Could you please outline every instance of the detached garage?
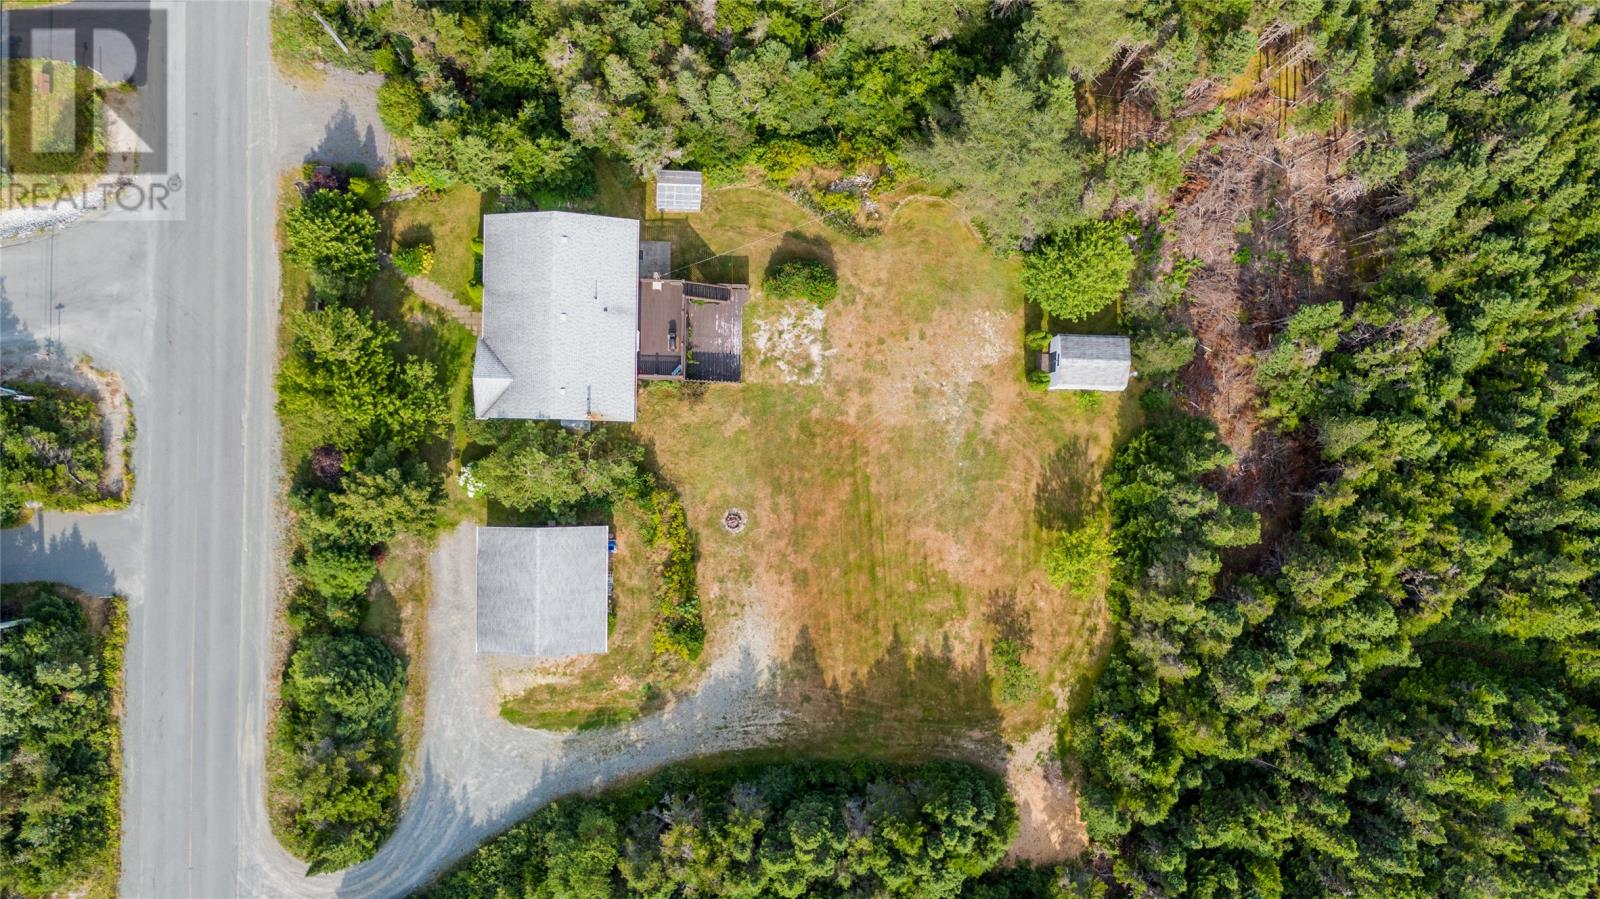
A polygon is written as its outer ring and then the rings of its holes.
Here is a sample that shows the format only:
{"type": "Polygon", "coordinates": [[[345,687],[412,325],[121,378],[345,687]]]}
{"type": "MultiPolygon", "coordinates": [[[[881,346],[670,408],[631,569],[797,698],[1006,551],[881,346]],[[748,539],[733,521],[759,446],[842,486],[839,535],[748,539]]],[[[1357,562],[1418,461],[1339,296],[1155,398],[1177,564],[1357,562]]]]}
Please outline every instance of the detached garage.
{"type": "Polygon", "coordinates": [[[609,585],[609,529],[603,526],[582,527],[481,527],[477,529],[477,590],[476,645],[478,652],[552,659],[607,652],[609,585]]]}

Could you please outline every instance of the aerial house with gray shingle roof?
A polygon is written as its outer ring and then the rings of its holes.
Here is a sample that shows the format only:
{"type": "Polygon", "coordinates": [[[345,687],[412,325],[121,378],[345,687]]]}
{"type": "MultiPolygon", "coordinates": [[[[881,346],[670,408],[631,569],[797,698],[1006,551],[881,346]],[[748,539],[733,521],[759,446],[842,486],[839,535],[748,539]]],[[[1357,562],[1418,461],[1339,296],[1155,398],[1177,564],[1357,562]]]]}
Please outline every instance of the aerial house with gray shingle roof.
{"type": "Polygon", "coordinates": [[[1064,335],[1053,336],[1046,352],[1041,355],[1040,369],[1049,374],[1049,390],[1089,390],[1115,392],[1126,389],[1131,372],[1130,340],[1124,336],[1106,335],[1064,335]]]}
{"type": "Polygon", "coordinates": [[[483,223],[483,325],[473,371],[474,408],[477,418],[537,419],[576,422],[635,420],[639,226],[638,220],[552,211],[487,215],[483,223]]]}
{"type": "Polygon", "coordinates": [[[582,527],[478,527],[476,532],[477,574],[476,648],[478,652],[552,659],[607,652],[609,600],[609,528],[602,526],[582,527]]]}
{"type": "Polygon", "coordinates": [[[473,398],[476,417],[551,420],[577,425],[600,421],[633,422],[637,379],[737,381],[741,378],[742,310],[749,293],[744,284],[709,284],[672,277],[671,243],[640,240],[640,224],[636,220],[562,212],[532,212],[484,216],[482,333],[477,345],[473,375],[473,398]]]}

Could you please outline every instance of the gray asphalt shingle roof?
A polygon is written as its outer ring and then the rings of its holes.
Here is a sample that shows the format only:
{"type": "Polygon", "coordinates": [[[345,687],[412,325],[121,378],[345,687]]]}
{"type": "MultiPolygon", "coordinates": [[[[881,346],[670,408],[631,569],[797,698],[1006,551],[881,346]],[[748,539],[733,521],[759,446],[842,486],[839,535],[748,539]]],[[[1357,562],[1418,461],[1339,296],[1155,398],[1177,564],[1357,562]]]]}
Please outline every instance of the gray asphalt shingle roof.
{"type": "Polygon", "coordinates": [[[608,527],[478,527],[477,532],[477,588],[476,651],[552,659],[607,651],[609,572],[608,527]]]}
{"type": "Polygon", "coordinates": [[[1050,374],[1050,389],[1121,391],[1125,389],[1129,380],[1131,365],[1130,343],[1127,337],[1110,335],[1056,335],[1051,340],[1049,350],[1055,361],[1055,368],[1050,374]]]}
{"type": "Polygon", "coordinates": [[[474,367],[474,408],[478,418],[633,421],[635,417],[636,351],[638,300],[639,224],[637,220],[562,212],[534,212],[486,215],[483,224],[483,328],[474,367]]]}
{"type": "Polygon", "coordinates": [[[664,212],[699,212],[702,204],[703,180],[702,172],[697,171],[663,170],[657,174],[655,199],[657,210],[664,212]]]}

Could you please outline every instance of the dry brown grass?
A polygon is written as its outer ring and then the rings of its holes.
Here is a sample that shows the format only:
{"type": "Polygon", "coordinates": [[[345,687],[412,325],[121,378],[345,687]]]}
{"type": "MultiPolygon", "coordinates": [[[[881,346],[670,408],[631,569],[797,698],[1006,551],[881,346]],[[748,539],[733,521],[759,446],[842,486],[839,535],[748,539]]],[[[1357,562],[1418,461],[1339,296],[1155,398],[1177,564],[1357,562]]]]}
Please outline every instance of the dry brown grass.
{"type": "Polygon", "coordinates": [[[824,228],[784,198],[736,187],[718,192],[694,222],[656,225],[675,240],[687,228],[707,248],[741,247],[757,289],[746,315],[748,333],[813,313],[760,295],[760,275],[773,257],[815,256],[839,271],[841,295],[821,316],[821,373],[803,377],[746,343],[746,384],[644,394],[637,430],[651,443],[662,470],[680,490],[701,543],[700,575],[713,633],[746,603],[758,603],[780,630],[789,700],[813,719],[811,749],[908,757],[943,752],[980,756],[1049,722],[1059,699],[1052,689],[1016,705],[998,702],[988,652],[1000,626],[1019,628],[1029,646],[1026,659],[1048,685],[1065,686],[1091,667],[1107,634],[1103,597],[1058,591],[1045,582],[1039,564],[1047,531],[1094,501],[1111,442],[1134,415],[1131,398],[1086,413],[1068,397],[1030,392],[1023,381],[1023,313],[1016,262],[990,254],[946,204],[916,200],[891,213],[893,225],[880,237],[859,242],[824,228]],[[716,523],[731,506],[749,512],[747,532],[729,536],[716,523]],[[996,622],[996,608],[1013,620],[996,622]]]}

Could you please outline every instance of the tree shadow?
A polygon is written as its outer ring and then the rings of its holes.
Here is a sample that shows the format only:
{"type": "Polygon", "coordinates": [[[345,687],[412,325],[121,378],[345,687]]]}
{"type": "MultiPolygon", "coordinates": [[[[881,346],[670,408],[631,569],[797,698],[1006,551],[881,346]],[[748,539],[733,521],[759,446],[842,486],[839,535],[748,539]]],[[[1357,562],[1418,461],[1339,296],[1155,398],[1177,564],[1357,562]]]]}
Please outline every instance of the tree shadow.
{"type": "Polygon", "coordinates": [[[45,528],[45,513],[39,513],[27,524],[0,532],[0,559],[4,559],[4,578],[7,582],[44,580],[64,583],[92,595],[103,596],[113,593],[117,587],[115,574],[97,544],[86,539],[77,524],[64,534],[47,534],[45,528]]]}
{"type": "Polygon", "coordinates": [[[670,277],[715,284],[750,284],[750,264],[748,256],[720,253],[710,246],[695,228],[687,220],[665,219],[645,222],[642,235],[643,240],[666,241],[672,243],[672,252],[670,277]]]}
{"type": "Polygon", "coordinates": [[[830,242],[821,235],[803,233],[799,231],[791,231],[784,234],[778,246],[773,250],[763,275],[763,280],[769,279],[778,268],[790,262],[801,260],[813,260],[821,263],[833,272],[837,270],[834,251],[830,242]]]}
{"type": "Polygon", "coordinates": [[[0,347],[6,351],[7,355],[14,354],[21,356],[51,353],[59,354],[62,347],[47,339],[42,342],[16,314],[14,306],[7,289],[7,280],[4,274],[0,272],[0,347]]]}
{"type": "Polygon", "coordinates": [[[364,135],[360,130],[356,118],[349,108],[348,103],[341,101],[340,106],[326,125],[321,141],[304,155],[303,162],[332,165],[360,164],[370,171],[378,169],[383,161],[378,151],[375,131],[369,124],[365,129],[364,135]]]}
{"type": "Polygon", "coordinates": [[[1026,651],[1032,648],[1031,612],[1019,603],[1015,589],[998,589],[992,591],[985,604],[984,617],[987,624],[993,629],[996,639],[1014,641],[1026,651]]]}
{"type": "Polygon", "coordinates": [[[1099,469],[1092,449],[1084,438],[1072,435],[1049,458],[1034,489],[1034,518],[1040,526],[1047,529],[1060,529],[1078,525],[1096,508],[1095,487],[1099,469]]]}
{"type": "Polygon", "coordinates": [[[981,653],[971,664],[958,660],[948,634],[937,644],[911,645],[896,628],[883,654],[858,676],[829,677],[808,627],[801,627],[787,661],[780,663],[774,681],[778,702],[805,718],[805,728],[783,744],[815,755],[890,759],[918,759],[943,756],[958,757],[989,765],[1005,756],[1001,713],[995,705],[986,654],[981,653]]]}
{"type": "Polygon", "coordinates": [[[409,226],[393,237],[393,244],[397,247],[411,247],[425,244],[431,246],[435,244],[435,239],[432,227],[424,223],[417,223],[409,226]]]}

